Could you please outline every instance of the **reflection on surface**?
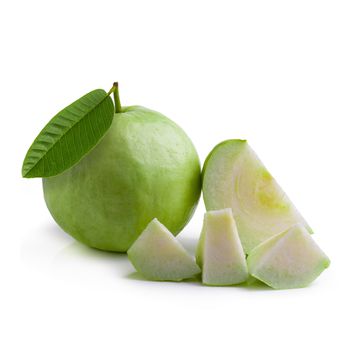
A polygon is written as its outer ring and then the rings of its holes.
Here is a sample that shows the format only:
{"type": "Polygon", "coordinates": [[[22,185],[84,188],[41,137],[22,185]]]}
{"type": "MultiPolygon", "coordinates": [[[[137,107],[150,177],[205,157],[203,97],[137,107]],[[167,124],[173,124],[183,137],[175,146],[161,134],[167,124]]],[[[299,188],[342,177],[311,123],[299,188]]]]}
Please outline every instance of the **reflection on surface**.
{"type": "MultiPolygon", "coordinates": [[[[121,280],[137,283],[145,283],[151,285],[159,284],[163,287],[179,284],[189,285],[203,288],[203,292],[218,288],[224,290],[230,289],[267,292],[273,290],[259,281],[252,278],[240,285],[223,287],[202,285],[200,278],[188,280],[181,282],[166,282],[148,281],[140,274],[136,272],[125,253],[108,252],[88,247],[75,240],[67,234],[62,231],[54,222],[36,228],[26,234],[22,241],[21,250],[21,259],[24,267],[34,265],[37,272],[42,273],[56,280],[67,281],[80,284],[81,283],[90,285],[104,284],[105,277],[120,287],[121,280]]],[[[190,254],[194,257],[197,244],[197,239],[196,235],[185,231],[177,237],[179,241],[190,254]]]]}
{"type": "Polygon", "coordinates": [[[54,256],[52,264],[55,269],[63,267],[73,268],[84,264],[84,272],[99,269],[99,273],[105,274],[106,273],[116,276],[124,276],[129,274],[133,270],[126,254],[113,252],[104,251],[88,247],[76,241],[73,241],[62,249],[54,256]]]}

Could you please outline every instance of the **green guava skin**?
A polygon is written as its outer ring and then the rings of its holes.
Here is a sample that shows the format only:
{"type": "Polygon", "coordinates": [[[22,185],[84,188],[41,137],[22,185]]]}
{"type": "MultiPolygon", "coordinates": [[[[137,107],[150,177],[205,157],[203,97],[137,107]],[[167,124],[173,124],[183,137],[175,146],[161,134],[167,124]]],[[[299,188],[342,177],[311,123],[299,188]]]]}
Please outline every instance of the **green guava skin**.
{"type": "Polygon", "coordinates": [[[124,107],[121,113],[116,113],[110,128],[97,146],[78,163],[61,174],[43,179],[43,187],[45,200],[50,213],[61,228],[79,241],[91,247],[109,251],[126,252],[152,219],[157,218],[175,235],[179,233],[193,215],[199,199],[201,190],[200,165],[198,155],[190,139],[180,127],[160,113],[138,106],[124,107]]]}

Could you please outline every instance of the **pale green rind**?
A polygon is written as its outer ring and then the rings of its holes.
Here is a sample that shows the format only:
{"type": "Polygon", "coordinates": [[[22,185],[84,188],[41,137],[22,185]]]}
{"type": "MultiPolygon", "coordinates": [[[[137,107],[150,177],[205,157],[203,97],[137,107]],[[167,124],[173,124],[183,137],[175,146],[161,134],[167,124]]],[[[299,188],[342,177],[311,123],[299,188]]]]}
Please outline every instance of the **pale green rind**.
{"type": "Polygon", "coordinates": [[[232,214],[231,208],[215,211],[210,211],[205,214],[203,227],[197,250],[197,262],[202,268],[202,283],[208,285],[232,285],[244,282],[248,277],[248,272],[245,257],[234,220],[232,214]]]}
{"type": "Polygon", "coordinates": [[[127,252],[129,258],[136,270],[146,278],[150,280],[165,281],[180,281],[186,279],[191,278],[200,273],[200,269],[196,264],[194,260],[169,231],[157,219],[153,219],[127,252]]]}
{"type": "Polygon", "coordinates": [[[235,152],[232,152],[231,156],[233,160],[236,156],[237,156],[242,148],[244,148],[247,142],[246,140],[238,139],[229,139],[231,140],[226,140],[221,142],[215,146],[207,156],[203,165],[202,172],[202,179],[204,179],[204,176],[207,166],[211,159],[214,154],[215,156],[216,151],[220,150],[222,147],[235,145],[235,152]]]}
{"type": "Polygon", "coordinates": [[[151,220],[156,217],[167,226],[173,234],[179,233],[193,215],[200,195],[201,187],[199,158],[191,141],[182,129],[173,122],[159,113],[142,107],[135,106],[124,108],[122,113],[115,114],[111,127],[98,145],[77,164],[60,175],[43,179],[45,201],[53,217],[63,230],[85,244],[98,249],[125,252],[137,238],[151,220]]]}
{"type": "Polygon", "coordinates": [[[249,271],[253,276],[271,287],[275,289],[281,289],[300,288],[305,287],[317,278],[330,264],[330,260],[322,250],[317,245],[304,226],[297,224],[285,232],[279,234],[258,246],[252,251],[247,260],[249,271]]]}
{"type": "Polygon", "coordinates": [[[216,146],[208,156],[204,164],[202,174],[203,196],[207,210],[217,210],[230,207],[232,209],[244,250],[247,253],[262,242],[295,224],[300,223],[307,227],[311,234],[311,229],[284,192],[259,159],[245,140],[227,140],[216,146]]]}
{"type": "Polygon", "coordinates": [[[204,218],[203,225],[199,239],[197,244],[196,251],[196,262],[201,268],[202,270],[203,266],[203,260],[204,248],[206,236],[206,230],[207,232],[206,225],[207,227],[205,217],[204,218]]]}

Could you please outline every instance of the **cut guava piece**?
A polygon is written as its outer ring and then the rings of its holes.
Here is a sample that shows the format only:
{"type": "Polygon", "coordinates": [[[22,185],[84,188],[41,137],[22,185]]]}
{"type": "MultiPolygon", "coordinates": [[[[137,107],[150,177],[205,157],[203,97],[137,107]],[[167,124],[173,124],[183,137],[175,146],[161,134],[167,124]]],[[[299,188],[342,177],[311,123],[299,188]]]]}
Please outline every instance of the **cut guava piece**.
{"type": "Polygon", "coordinates": [[[247,259],[249,273],[254,277],[275,289],[280,289],[299,288],[307,286],[319,276],[330,264],[330,260],[323,251],[319,248],[306,228],[299,224],[297,224],[285,231],[272,237],[252,250],[247,259]]]}
{"type": "Polygon", "coordinates": [[[186,279],[191,278],[200,273],[200,269],[188,252],[182,246],[176,239],[172,233],[161,223],[155,217],[148,225],[127,252],[129,259],[137,271],[147,279],[151,280],[166,281],[180,281],[186,279]]]}
{"type": "Polygon", "coordinates": [[[247,254],[255,247],[274,235],[284,231],[300,222],[311,234],[312,232],[305,220],[297,210],[293,204],[245,140],[227,140],[217,145],[208,156],[203,167],[203,196],[205,204],[207,210],[217,210],[225,208],[232,208],[234,217],[244,250],[247,254]]]}
{"type": "Polygon", "coordinates": [[[221,210],[205,212],[203,227],[197,248],[196,257],[197,264],[202,268],[202,283],[208,285],[232,285],[241,283],[247,280],[248,276],[248,270],[244,253],[237,230],[237,228],[233,217],[231,208],[221,210]]]}

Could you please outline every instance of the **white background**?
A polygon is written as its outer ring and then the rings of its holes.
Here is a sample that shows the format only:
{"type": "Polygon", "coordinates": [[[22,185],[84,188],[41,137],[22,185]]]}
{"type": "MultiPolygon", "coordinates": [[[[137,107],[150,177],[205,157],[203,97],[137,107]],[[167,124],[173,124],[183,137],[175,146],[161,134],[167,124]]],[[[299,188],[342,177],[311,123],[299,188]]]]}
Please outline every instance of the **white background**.
{"type": "MultiPolygon", "coordinates": [[[[1,173],[0,318],[0,349],[7,349],[211,349],[349,349],[350,275],[349,189],[350,111],[350,5],[348,1],[101,1],[22,1],[10,0],[0,4],[1,173]],[[40,179],[22,179],[20,172],[25,152],[39,131],[56,112],[93,88],[109,89],[114,80],[119,81],[122,105],[139,104],[162,112],[183,127],[196,146],[202,162],[215,144],[227,138],[246,138],[307,219],[316,233],[314,238],[332,259],[332,265],[308,288],[284,291],[235,287],[222,288],[202,286],[198,283],[159,283],[143,281],[136,276],[125,255],[105,253],[89,249],[77,243],[57,227],[44,205],[40,179]]],[[[202,201],[193,219],[178,238],[193,253],[200,229],[204,208],[202,201]]]]}

